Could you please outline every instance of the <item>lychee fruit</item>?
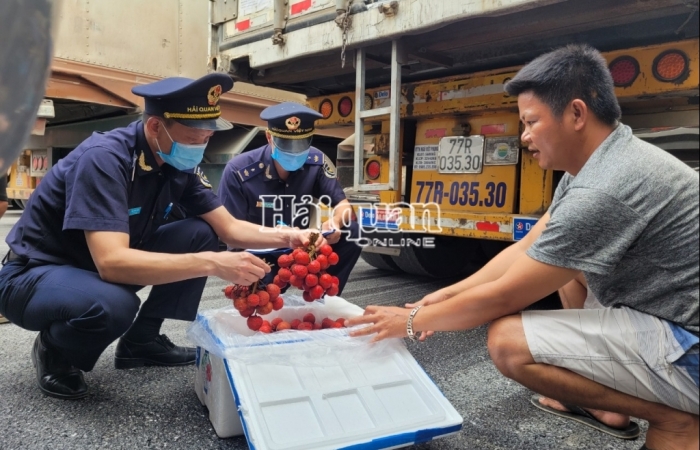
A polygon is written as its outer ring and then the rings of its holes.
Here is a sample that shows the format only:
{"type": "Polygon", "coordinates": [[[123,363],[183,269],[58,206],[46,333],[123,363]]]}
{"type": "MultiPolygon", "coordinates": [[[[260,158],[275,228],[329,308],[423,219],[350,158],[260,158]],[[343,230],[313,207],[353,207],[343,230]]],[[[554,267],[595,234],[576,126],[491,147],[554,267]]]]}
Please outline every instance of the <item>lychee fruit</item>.
{"type": "Polygon", "coordinates": [[[271,326],[273,329],[277,329],[277,327],[282,321],[283,323],[283,319],[279,317],[277,317],[271,321],[271,326]]]}
{"type": "Polygon", "coordinates": [[[311,287],[315,286],[317,285],[319,281],[317,276],[313,274],[309,274],[305,277],[304,281],[306,286],[311,287]]]}
{"type": "Polygon", "coordinates": [[[310,274],[317,274],[321,269],[321,265],[317,260],[313,260],[315,261],[311,261],[307,266],[307,269],[310,274]]]}
{"type": "Polygon", "coordinates": [[[328,256],[328,261],[330,265],[336,265],[339,261],[339,257],[337,253],[334,252],[329,255],[328,256]]]}
{"type": "Polygon", "coordinates": [[[278,263],[279,267],[284,268],[291,266],[291,265],[294,261],[294,259],[291,255],[283,254],[278,259],[278,263]]]}
{"type": "Polygon", "coordinates": [[[303,322],[307,322],[313,324],[314,324],[316,319],[315,318],[314,314],[310,313],[308,313],[304,315],[302,320],[303,322]]]}
{"type": "Polygon", "coordinates": [[[308,253],[302,251],[298,253],[294,256],[294,260],[297,264],[305,266],[309,264],[310,262],[310,258],[308,254],[308,253]]]}
{"type": "Polygon", "coordinates": [[[319,262],[321,270],[323,270],[327,269],[330,265],[328,261],[328,257],[324,255],[318,255],[315,261],[319,262]]]}
{"type": "Polygon", "coordinates": [[[260,303],[260,297],[256,294],[249,294],[247,298],[247,302],[249,307],[257,307],[260,303]]]}
{"type": "Polygon", "coordinates": [[[247,320],[247,324],[250,329],[254,331],[258,331],[261,327],[263,323],[263,319],[259,316],[250,316],[247,320]]]}
{"type": "Polygon", "coordinates": [[[326,273],[324,273],[319,277],[318,284],[325,289],[328,289],[333,283],[332,276],[326,273]]]}
{"type": "Polygon", "coordinates": [[[273,304],[268,302],[267,304],[263,306],[259,306],[256,308],[256,312],[261,315],[266,315],[272,312],[273,308],[273,304]]]}
{"type": "Polygon", "coordinates": [[[337,296],[339,292],[339,288],[338,285],[334,284],[332,284],[330,288],[329,288],[325,291],[326,295],[331,296],[337,296]]]}
{"type": "Polygon", "coordinates": [[[259,305],[257,306],[264,306],[269,303],[270,298],[270,294],[266,291],[262,290],[257,292],[257,294],[259,298],[259,305]]]}
{"type": "Polygon", "coordinates": [[[282,268],[278,271],[277,275],[281,281],[285,282],[289,281],[292,274],[291,270],[287,268],[282,268]]]}
{"type": "Polygon", "coordinates": [[[247,299],[244,297],[239,297],[234,300],[233,304],[234,308],[240,312],[246,310],[248,307],[247,299]]]}
{"type": "Polygon", "coordinates": [[[248,308],[240,312],[241,316],[247,318],[251,316],[255,313],[255,308],[248,308]]]}
{"type": "Polygon", "coordinates": [[[308,270],[306,266],[298,264],[296,264],[292,266],[292,273],[298,278],[303,278],[308,274],[308,270]]]}
{"type": "Polygon", "coordinates": [[[317,285],[312,287],[311,287],[310,291],[309,289],[310,296],[313,300],[317,300],[321,298],[324,294],[324,290],[321,286],[317,285]]]}

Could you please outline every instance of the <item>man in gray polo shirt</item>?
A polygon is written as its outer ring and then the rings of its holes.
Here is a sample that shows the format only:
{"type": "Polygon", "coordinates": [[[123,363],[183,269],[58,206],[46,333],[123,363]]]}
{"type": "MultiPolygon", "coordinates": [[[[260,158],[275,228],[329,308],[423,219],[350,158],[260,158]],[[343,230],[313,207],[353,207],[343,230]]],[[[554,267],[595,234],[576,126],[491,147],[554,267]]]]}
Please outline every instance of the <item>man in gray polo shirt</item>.
{"type": "Polygon", "coordinates": [[[621,113],[606,62],[596,50],[586,46],[569,46],[539,57],[522,69],[506,86],[507,93],[518,97],[519,114],[524,127],[522,138],[542,168],[565,171],[550,208],[525,239],[509,247],[473,276],[432,294],[406,308],[368,306],[363,317],[351,319],[348,325],[371,324],[353,335],[377,334],[375,340],[421,333],[422,341],[434,331],[448,331],[475,327],[490,322],[488,345],[493,362],[504,375],[547,397],[535,399],[536,405],[623,438],[638,436],[628,417],[633,416],[649,421],[645,449],[698,449],[698,379],[699,181],[697,173],[667,153],[634,137],[629,127],[619,123],[621,113]],[[566,289],[573,283],[584,285],[603,308],[521,312],[524,308],[556,290],[566,289]]]}

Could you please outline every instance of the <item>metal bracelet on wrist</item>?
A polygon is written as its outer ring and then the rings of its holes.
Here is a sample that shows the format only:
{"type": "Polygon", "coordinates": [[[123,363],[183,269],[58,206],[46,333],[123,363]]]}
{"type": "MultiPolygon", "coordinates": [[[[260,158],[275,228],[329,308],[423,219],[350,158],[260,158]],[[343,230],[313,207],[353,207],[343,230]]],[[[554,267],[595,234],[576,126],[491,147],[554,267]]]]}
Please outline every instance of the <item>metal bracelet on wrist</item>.
{"type": "Polygon", "coordinates": [[[419,309],[423,307],[420,305],[413,308],[413,309],[410,313],[407,322],[406,328],[408,336],[411,340],[415,341],[417,338],[414,332],[413,327],[413,320],[419,309]]]}

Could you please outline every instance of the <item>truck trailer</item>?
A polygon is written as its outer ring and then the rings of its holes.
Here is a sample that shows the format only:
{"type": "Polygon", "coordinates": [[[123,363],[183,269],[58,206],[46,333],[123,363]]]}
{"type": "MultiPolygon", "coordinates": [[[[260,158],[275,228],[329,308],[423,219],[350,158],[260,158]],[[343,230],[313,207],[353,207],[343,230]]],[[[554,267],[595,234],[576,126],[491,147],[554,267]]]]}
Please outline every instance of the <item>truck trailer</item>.
{"type": "Polygon", "coordinates": [[[541,169],[521,142],[516,98],[509,97],[502,88],[520,67],[544,52],[572,43],[586,43],[600,50],[608,62],[623,112],[622,122],[632,127],[638,136],[665,149],[698,169],[698,1],[681,0],[639,1],[510,0],[488,1],[458,0],[335,0],[215,0],[215,8],[228,11],[225,18],[212,24],[212,67],[242,81],[307,95],[308,105],[324,115],[317,123],[317,128],[349,127],[353,135],[338,146],[337,172],[366,235],[363,258],[376,268],[444,278],[473,271],[509,244],[522,238],[549,206],[561,173],[541,169]]]}

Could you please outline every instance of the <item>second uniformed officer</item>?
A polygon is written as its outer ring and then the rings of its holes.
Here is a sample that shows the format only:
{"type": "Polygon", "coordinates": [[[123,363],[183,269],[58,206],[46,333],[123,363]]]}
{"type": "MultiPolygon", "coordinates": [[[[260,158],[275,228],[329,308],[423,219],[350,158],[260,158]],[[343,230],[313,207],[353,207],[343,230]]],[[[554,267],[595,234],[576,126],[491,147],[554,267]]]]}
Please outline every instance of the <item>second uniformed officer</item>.
{"type": "Polygon", "coordinates": [[[171,78],[134,88],[134,94],[145,97],[145,117],[124,128],[92,135],[53,167],[33,193],[24,212],[6,239],[10,249],[0,274],[0,312],[19,327],[40,332],[35,340],[32,356],[40,389],[47,395],[65,399],[80,398],[88,394],[82,371],[91,371],[102,352],[121,335],[115,354],[115,365],[117,369],[151,365],[171,366],[193,364],[195,357],[194,349],[176,346],[159,330],[165,318],[193,321],[208,276],[217,276],[232,283],[252,284],[271,270],[263,261],[249,253],[218,252],[219,236],[227,245],[254,248],[308,244],[308,233],[287,229],[261,233],[260,226],[235,219],[224,208],[203,175],[195,168],[200,162],[209,139],[215,131],[232,127],[221,116],[219,97],[234,86],[230,76],[212,73],[199,79],[171,78]],[[142,305],[136,292],[146,285],[154,285],[147,299],[142,305]],[[173,221],[173,216],[182,212],[185,217],[173,221]]]}
{"type": "Polygon", "coordinates": [[[223,204],[236,218],[267,226],[287,225],[307,229],[311,210],[307,200],[313,198],[329,204],[333,209],[332,217],[321,225],[323,231],[336,231],[325,237],[339,256],[339,263],[326,271],[339,278],[339,294],[342,292],[351,271],[360,256],[361,248],[352,240],[359,235],[358,224],[352,220],[352,208],[337,180],[334,165],[324,153],[311,146],[315,122],[322,114],[297,103],[286,102],[265,108],[259,117],[268,123],[266,134],[268,144],[235,157],[226,165],[219,188],[219,196],[223,204]]]}

